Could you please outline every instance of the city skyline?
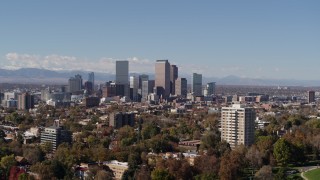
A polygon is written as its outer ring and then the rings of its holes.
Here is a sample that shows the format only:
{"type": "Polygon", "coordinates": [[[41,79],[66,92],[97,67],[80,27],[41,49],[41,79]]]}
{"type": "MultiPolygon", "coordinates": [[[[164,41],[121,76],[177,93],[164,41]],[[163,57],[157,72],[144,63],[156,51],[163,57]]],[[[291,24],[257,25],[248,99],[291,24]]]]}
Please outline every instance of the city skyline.
{"type": "Polygon", "coordinates": [[[207,77],[224,77],[230,75],[235,75],[241,77],[311,80],[318,79],[314,74],[317,70],[320,55],[318,51],[320,37],[319,32],[320,26],[318,22],[319,12],[319,1],[278,1],[258,2],[254,1],[228,2],[206,1],[202,3],[165,1],[159,2],[111,2],[97,1],[93,3],[83,1],[51,2],[32,3],[28,2],[4,2],[0,8],[0,20],[2,24],[0,32],[3,36],[0,51],[0,68],[13,69],[25,67],[43,68],[53,70],[84,70],[96,72],[114,72],[113,66],[116,60],[128,60],[131,68],[129,72],[153,73],[154,62],[158,59],[167,59],[178,66],[181,73],[200,73],[207,77]]]}

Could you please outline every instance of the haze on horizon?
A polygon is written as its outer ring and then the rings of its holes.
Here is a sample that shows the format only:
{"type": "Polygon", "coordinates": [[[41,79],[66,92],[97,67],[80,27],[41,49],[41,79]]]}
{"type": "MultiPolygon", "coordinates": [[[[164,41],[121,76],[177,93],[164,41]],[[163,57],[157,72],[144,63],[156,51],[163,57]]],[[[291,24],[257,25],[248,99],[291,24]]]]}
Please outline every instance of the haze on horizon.
{"type": "Polygon", "coordinates": [[[320,64],[320,22],[320,1],[312,0],[308,1],[290,0],[276,1],[278,0],[262,1],[247,0],[241,1],[203,1],[196,3],[192,1],[131,1],[116,1],[112,2],[99,0],[94,2],[74,0],[66,1],[59,0],[33,3],[29,2],[9,1],[2,2],[0,8],[1,37],[0,52],[0,68],[15,69],[24,67],[43,68],[53,70],[85,70],[99,72],[114,72],[115,60],[124,59],[130,60],[130,72],[142,72],[153,73],[155,60],[160,59],[167,59],[173,64],[177,64],[181,73],[199,72],[208,77],[221,77],[231,75],[243,77],[283,79],[297,79],[316,80],[318,77],[316,73],[320,64]]]}

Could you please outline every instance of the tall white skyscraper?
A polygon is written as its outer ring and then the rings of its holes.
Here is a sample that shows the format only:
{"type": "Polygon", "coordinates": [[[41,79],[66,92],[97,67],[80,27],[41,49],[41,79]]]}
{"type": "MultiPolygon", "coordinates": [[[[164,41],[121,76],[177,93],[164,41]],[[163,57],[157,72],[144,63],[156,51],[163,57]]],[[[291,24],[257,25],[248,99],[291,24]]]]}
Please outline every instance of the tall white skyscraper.
{"type": "Polygon", "coordinates": [[[117,91],[119,92],[119,95],[125,96],[129,96],[129,62],[127,61],[116,61],[116,78],[115,82],[117,87],[117,91]]]}
{"type": "Polygon", "coordinates": [[[193,73],[192,82],[192,91],[195,97],[196,96],[201,96],[202,94],[202,74],[193,73]]]}
{"type": "Polygon", "coordinates": [[[249,107],[245,107],[244,105],[239,104],[235,104],[231,107],[224,107],[222,108],[221,119],[221,139],[226,141],[230,144],[231,148],[233,148],[241,144],[248,146],[252,145],[254,142],[254,135],[255,125],[256,113],[254,109],[254,108],[249,107]]]}

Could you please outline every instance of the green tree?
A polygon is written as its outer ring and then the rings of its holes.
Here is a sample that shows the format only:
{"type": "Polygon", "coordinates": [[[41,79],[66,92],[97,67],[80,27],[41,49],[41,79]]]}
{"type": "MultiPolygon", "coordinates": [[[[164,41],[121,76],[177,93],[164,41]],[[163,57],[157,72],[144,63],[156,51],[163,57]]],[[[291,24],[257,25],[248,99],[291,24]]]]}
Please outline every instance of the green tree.
{"type": "Polygon", "coordinates": [[[169,144],[168,140],[164,139],[161,135],[158,135],[154,137],[148,141],[148,145],[147,145],[152,151],[156,153],[163,152],[168,152],[172,151],[172,147],[171,144],[169,144]]]}
{"type": "Polygon", "coordinates": [[[281,138],[276,142],[274,146],[274,150],[273,153],[276,160],[279,164],[280,162],[282,166],[283,166],[287,165],[290,159],[291,155],[291,151],[289,141],[288,143],[285,139],[281,138]]]}
{"type": "Polygon", "coordinates": [[[219,132],[215,132],[211,131],[209,132],[207,132],[201,139],[201,148],[203,149],[214,148],[221,140],[219,132]]]}
{"type": "Polygon", "coordinates": [[[19,175],[18,180],[29,180],[29,175],[27,173],[23,173],[19,175]]]}
{"type": "Polygon", "coordinates": [[[36,163],[44,160],[44,153],[39,146],[33,147],[24,146],[23,149],[23,156],[27,159],[29,163],[34,164],[36,163]]]}
{"type": "Polygon", "coordinates": [[[90,149],[92,154],[93,160],[98,161],[104,161],[108,159],[108,150],[101,145],[99,147],[93,148],[90,149]]]}
{"type": "Polygon", "coordinates": [[[142,162],[140,154],[136,152],[137,153],[130,153],[129,157],[128,158],[128,164],[130,169],[136,170],[138,167],[142,162]]]}
{"type": "Polygon", "coordinates": [[[215,180],[219,179],[217,175],[213,172],[207,172],[209,173],[205,173],[195,176],[194,179],[197,180],[215,180]]]}
{"type": "Polygon", "coordinates": [[[66,173],[66,169],[63,164],[60,161],[54,160],[52,161],[51,162],[51,166],[53,170],[55,177],[59,179],[63,179],[65,177],[66,173]]]}
{"type": "Polygon", "coordinates": [[[14,154],[10,154],[12,155],[9,155],[2,157],[0,163],[1,167],[5,170],[5,174],[7,178],[8,177],[10,170],[11,167],[16,165],[16,163],[15,159],[14,154]]]}
{"type": "Polygon", "coordinates": [[[100,141],[98,140],[100,139],[95,136],[91,135],[87,138],[87,142],[90,148],[95,146],[99,144],[100,141]]]}
{"type": "Polygon", "coordinates": [[[52,168],[51,163],[50,161],[45,161],[41,163],[39,163],[39,162],[34,165],[31,166],[30,169],[32,172],[40,174],[39,175],[41,180],[42,179],[48,179],[48,180],[53,178],[54,177],[55,177],[54,169],[52,168]]]}
{"type": "Polygon", "coordinates": [[[45,154],[46,152],[46,154],[51,152],[53,148],[52,143],[48,141],[46,142],[45,143],[41,145],[41,149],[45,154]]]}
{"type": "Polygon", "coordinates": [[[238,177],[242,175],[244,167],[245,169],[246,167],[246,165],[244,157],[245,157],[245,148],[241,146],[238,147],[230,152],[231,153],[226,153],[222,156],[220,166],[219,173],[220,179],[225,180],[236,179],[236,177],[238,177]]]}
{"type": "Polygon", "coordinates": [[[5,132],[1,129],[0,130],[0,139],[2,139],[6,137],[6,136],[5,132]]]}
{"type": "Polygon", "coordinates": [[[287,178],[286,173],[285,175],[286,168],[282,167],[281,167],[275,175],[274,178],[276,180],[282,180],[287,178]]]}
{"type": "Polygon", "coordinates": [[[174,178],[167,170],[161,169],[156,169],[152,171],[151,175],[151,179],[154,180],[173,180],[174,178]]]}
{"type": "Polygon", "coordinates": [[[160,127],[157,127],[159,126],[155,123],[154,122],[147,124],[142,130],[142,136],[144,140],[149,139],[154,136],[155,136],[160,133],[160,127]]]}

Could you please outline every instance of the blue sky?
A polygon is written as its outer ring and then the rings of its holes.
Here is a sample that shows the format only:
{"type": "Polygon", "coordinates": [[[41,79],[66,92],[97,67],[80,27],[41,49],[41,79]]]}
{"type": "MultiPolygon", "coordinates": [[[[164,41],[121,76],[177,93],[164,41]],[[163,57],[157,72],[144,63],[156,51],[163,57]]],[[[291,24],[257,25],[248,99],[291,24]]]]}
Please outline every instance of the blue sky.
{"type": "Polygon", "coordinates": [[[5,68],[36,67],[51,69],[77,69],[110,72],[114,72],[114,61],[118,59],[129,59],[131,72],[154,72],[154,63],[156,59],[166,59],[178,65],[182,73],[199,72],[208,77],[221,77],[231,75],[245,77],[287,79],[318,79],[318,68],[320,64],[320,1],[284,0],[271,0],[259,1],[255,0],[183,1],[164,0],[160,1],[103,1],[65,0],[47,1],[35,0],[31,1],[1,1],[0,6],[0,67],[5,68]]]}

